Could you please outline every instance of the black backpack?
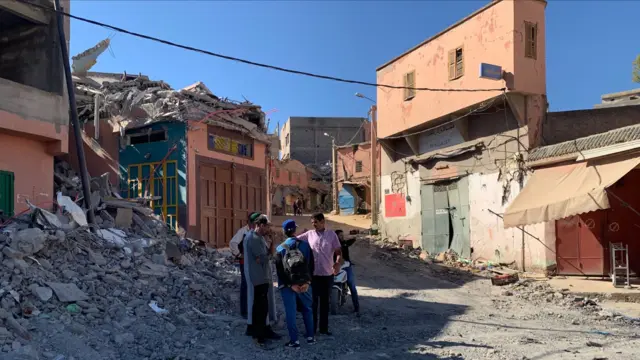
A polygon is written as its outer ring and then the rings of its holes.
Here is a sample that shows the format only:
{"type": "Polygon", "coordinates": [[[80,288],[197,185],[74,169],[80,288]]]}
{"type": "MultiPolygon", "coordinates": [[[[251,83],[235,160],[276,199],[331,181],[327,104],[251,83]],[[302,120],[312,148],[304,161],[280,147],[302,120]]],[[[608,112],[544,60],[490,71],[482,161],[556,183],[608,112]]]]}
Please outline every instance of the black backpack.
{"type": "Polygon", "coordinates": [[[311,281],[311,277],[307,260],[303,254],[298,248],[299,240],[296,240],[296,243],[291,247],[285,244],[282,245],[285,250],[282,260],[283,268],[285,273],[289,278],[291,285],[301,285],[311,281]]]}

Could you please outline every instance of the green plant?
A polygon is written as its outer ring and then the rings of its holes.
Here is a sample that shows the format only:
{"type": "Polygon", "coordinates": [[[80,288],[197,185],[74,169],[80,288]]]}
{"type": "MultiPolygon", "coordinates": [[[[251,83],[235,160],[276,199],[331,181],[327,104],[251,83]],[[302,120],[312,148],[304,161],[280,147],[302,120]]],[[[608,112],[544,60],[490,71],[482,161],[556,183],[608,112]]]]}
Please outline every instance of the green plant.
{"type": "Polygon", "coordinates": [[[632,78],[634,82],[639,83],[640,83],[640,56],[639,54],[633,62],[633,65],[632,78]]]}

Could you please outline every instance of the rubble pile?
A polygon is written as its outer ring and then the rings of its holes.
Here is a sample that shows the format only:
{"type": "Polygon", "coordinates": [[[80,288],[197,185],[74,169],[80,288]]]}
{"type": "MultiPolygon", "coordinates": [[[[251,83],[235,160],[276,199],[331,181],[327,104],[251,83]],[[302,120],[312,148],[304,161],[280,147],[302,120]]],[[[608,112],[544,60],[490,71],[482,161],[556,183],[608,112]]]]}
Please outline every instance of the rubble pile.
{"type": "Polygon", "coordinates": [[[640,319],[634,319],[603,309],[601,305],[602,298],[594,297],[588,297],[571,293],[567,290],[559,290],[552,287],[545,281],[535,281],[531,279],[523,279],[513,284],[506,286],[502,293],[505,296],[513,296],[541,305],[552,303],[559,306],[578,309],[586,315],[599,320],[611,320],[636,324],[640,324],[640,319]]]}
{"type": "Polygon", "coordinates": [[[235,300],[229,297],[237,286],[237,273],[230,258],[225,254],[198,246],[191,239],[182,239],[148,208],[143,205],[145,200],[123,200],[112,191],[106,176],[93,178],[91,184],[93,209],[83,209],[80,181],[68,164],[56,163],[56,208],[53,213],[31,204],[31,210],[0,223],[0,350],[7,352],[18,349],[33,339],[44,336],[38,326],[44,322],[54,323],[59,331],[79,335],[102,328],[104,337],[91,346],[97,349],[109,345],[145,344],[138,352],[151,355],[154,349],[163,349],[163,334],[175,332],[176,326],[190,324],[196,318],[216,316],[226,319],[236,309],[235,300]],[[98,224],[92,229],[87,226],[86,211],[94,211],[98,224]]]}
{"type": "Polygon", "coordinates": [[[115,120],[121,130],[138,128],[160,121],[178,121],[187,122],[189,126],[196,126],[207,123],[230,130],[237,131],[259,140],[269,143],[270,139],[266,133],[265,116],[260,107],[248,101],[237,102],[215,96],[203,83],[199,82],[180,90],[174,90],[164,81],[154,81],[145,76],[129,76],[125,74],[120,78],[108,78],[115,74],[87,73],[87,76],[75,76],[74,80],[77,96],[78,113],[81,121],[90,121],[97,111],[104,116],[115,120]],[[95,102],[95,96],[99,97],[99,101],[95,102]],[[100,104],[96,110],[96,103],[100,104]]]}

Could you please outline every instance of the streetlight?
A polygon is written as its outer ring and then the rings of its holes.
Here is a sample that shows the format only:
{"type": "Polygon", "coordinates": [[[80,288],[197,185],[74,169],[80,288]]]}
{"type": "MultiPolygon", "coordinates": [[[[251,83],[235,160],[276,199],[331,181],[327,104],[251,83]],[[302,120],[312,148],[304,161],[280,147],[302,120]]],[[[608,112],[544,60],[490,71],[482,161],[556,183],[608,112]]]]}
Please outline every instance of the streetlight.
{"type": "Polygon", "coordinates": [[[370,101],[375,104],[376,102],[372,99],[362,94],[363,93],[356,92],[355,95],[357,97],[369,100],[370,101]]]}
{"type": "Polygon", "coordinates": [[[324,136],[331,138],[332,142],[332,203],[333,211],[337,214],[337,190],[336,167],[336,146],[334,137],[325,132],[324,136]]]}

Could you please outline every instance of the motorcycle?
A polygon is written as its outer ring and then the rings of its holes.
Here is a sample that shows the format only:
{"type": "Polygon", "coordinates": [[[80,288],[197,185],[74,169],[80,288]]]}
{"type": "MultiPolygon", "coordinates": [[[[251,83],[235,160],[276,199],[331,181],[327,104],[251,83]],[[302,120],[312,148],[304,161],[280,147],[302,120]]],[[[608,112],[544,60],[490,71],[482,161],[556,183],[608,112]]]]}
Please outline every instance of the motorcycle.
{"type": "Polygon", "coordinates": [[[339,272],[334,277],[334,281],[331,293],[330,304],[330,311],[332,315],[336,315],[339,308],[343,306],[346,302],[349,294],[349,288],[347,282],[347,274],[346,269],[351,265],[349,261],[345,261],[341,267],[339,272]]]}

